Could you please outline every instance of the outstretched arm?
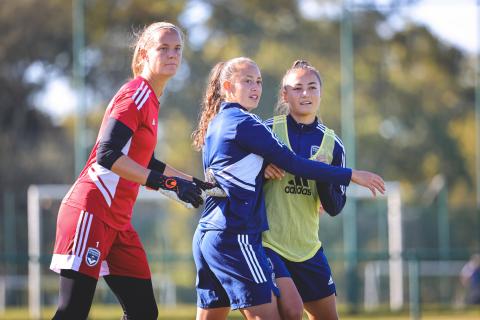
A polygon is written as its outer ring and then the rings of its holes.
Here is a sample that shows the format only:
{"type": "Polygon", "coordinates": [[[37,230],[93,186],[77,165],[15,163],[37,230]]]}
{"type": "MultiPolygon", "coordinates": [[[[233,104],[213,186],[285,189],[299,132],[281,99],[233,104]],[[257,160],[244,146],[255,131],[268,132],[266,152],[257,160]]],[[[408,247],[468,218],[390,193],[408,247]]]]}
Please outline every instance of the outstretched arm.
{"type": "Polygon", "coordinates": [[[236,138],[240,145],[251,152],[260,155],[266,160],[291,173],[309,179],[341,185],[348,185],[350,181],[368,188],[376,195],[376,191],[383,193],[385,188],[382,178],[375,174],[365,171],[361,171],[331,166],[323,163],[305,159],[296,155],[287,147],[276,138],[268,127],[267,127],[253,116],[247,118],[238,125],[236,138]]]}
{"type": "MultiPolygon", "coordinates": [[[[317,190],[323,209],[331,216],[335,216],[339,214],[343,208],[346,202],[346,186],[336,185],[327,183],[323,183],[316,181],[317,190]]],[[[336,143],[333,152],[333,158],[331,162],[333,166],[341,167],[345,167],[345,152],[343,147],[340,143],[336,143]]],[[[320,161],[325,163],[329,163],[327,157],[320,155],[314,160],[320,161]]]]}

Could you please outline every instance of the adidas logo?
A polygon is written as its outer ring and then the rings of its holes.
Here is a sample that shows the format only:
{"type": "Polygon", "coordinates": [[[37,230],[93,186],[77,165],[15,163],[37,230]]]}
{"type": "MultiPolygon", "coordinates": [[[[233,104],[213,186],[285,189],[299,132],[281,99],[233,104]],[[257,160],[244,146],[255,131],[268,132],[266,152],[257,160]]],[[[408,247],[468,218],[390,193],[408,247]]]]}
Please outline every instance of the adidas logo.
{"type": "Polygon", "coordinates": [[[309,196],[311,195],[311,191],[309,187],[308,181],[307,179],[296,176],[295,177],[295,178],[289,181],[288,180],[288,185],[284,188],[285,193],[296,194],[306,195],[309,196]]]}
{"type": "Polygon", "coordinates": [[[334,284],[332,276],[330,276],[330,278],[328,282],[328,285],[330,285],[334,284]]]}

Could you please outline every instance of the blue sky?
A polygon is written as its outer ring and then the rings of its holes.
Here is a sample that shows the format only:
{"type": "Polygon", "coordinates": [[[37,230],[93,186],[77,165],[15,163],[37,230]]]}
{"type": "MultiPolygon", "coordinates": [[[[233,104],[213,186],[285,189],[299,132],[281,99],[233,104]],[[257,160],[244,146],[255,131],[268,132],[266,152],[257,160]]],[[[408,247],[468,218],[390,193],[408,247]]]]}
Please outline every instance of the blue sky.
{"type": "MultiPolygon", "coordinates": [[[[462,50],[473,53],[478,51],[477,38],[477,15],[476,0],[420,0],[412,5],[404,5],[397,9],[397,10],[390,20],[390,26],[394,29],[401,29],[405,23],[411,21],[422,24],[428,27],[430,31],[443,40],[457,47],[462,50]]],[[[304,15],[312,19],[317,19],[323,16],[337,16],[342,13],[337,1],[304,0],[300,0],[300,7],[304,15]]],[[[375,6],[380,10],[388,8],[393,1],[391,0],[350,0],[350,4],[354,7],[354,10],[363,10],[369,7],[375,6]]]]}
{"type": "Polygon", "coordinates": [[[436,34],[440,38],[468,52],[473,53],[478,52],[478,24],[477,26],[478,13],[475,2],[475,0],[423,0],[419,4],[404,9],[407,16],[415,21],[420,22],[428,26],[432,33],[436,34]]]}
{"type": "MultiPolygon", "coordinates": [[[[392,17],[389,22],[389,28],[399,30],[410,21],[423,24],[429,28],[431,32],[444,41],[462,50],[471,54],[479,52],[478,33],[476,0],[421,0],[413,5],[401,7],[392,17]]],[[[75,95],[69,85],[69,81],[65,78],[53,77],[47,85],[47,89],[34,98],[41,101],[40,109],[49,113],[55,121],[60,121],[75,109],[75,95]],[[58,95],[71,97],[71,99],[62,99],[66,105],[58,106],[58,95]]],[[[302,10],[305,15],[313,19],[325,16],[337,15],[341,12],[337,1],[304,0],[300,0],[302,10]]],[[[190,14],[186,13],[180,19],[184,25],[199,25],[208,18],[209,13],[207,8],[199,1],[193,1],[190,6],[190,14]]],[[[389,4],[392,0],[350,0],[353,5],[360,8],[366,3],[375,3],[380,8],[389,4]]],[[[201,45],[208,35],[203,32],[191,32],[189,36],[190,40],[198,39],[190,45],[201,45]]],[[[191,30],[202,31],[202,28],[195,27],[191,30]]],[[[33,74],[37,73],[33,68],[33,74]]]]}

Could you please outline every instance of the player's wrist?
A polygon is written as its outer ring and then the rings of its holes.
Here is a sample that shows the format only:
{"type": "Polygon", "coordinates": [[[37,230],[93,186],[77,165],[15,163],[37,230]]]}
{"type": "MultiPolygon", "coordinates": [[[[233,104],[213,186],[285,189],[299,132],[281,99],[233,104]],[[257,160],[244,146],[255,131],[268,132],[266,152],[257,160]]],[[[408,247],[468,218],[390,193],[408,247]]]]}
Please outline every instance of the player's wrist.
{"type": "Polygon", "coordinates": [[[156,171],[152,170],[151,170],[147,178],[145,185],[149,188],[156,190],[162,189],[169,190],[176,192],[177,192],[177,178],[172,177],[168,177],[156,171]]]}
{"type": "Polygon", "coordinates": [[[154,170],[151,170],[147,177],[147,179],[145,183],[145,186],[152,189],[157,190],[160,188],[160,184],[162,179],[162,174],[154,170]]]}

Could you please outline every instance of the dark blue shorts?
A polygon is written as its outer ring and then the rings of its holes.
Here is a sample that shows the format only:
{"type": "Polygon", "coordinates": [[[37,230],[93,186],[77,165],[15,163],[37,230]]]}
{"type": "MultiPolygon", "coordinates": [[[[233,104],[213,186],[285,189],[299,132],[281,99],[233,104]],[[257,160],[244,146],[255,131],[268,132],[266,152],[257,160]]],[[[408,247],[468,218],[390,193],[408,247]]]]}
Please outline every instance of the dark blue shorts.
{"type": "Polygon", "coordinates": [[[230,306],[233,309],[245,308],[271,302],[271,292],[279,297],[279,291],[274,283],[275,279],[272,268],[267,259],[264,249],[261,244],[261,234],[237,234],[220,231],[201,231],[197,228],[193,240],[193,253],[197,274],[196,284],[197,296],[197,306],[204,309],[230,306]]]}
{"type": "Polygon", "coordinates": [[[305,302],[309,302],[324,298],[336,293],[336,288],[331,274],[331,270],[326,257],[323,252],[323,248],[320,248],[312,258],[302,262],[292,262],[284,258],[274,251],[268,248],[265,248],[265,252],[273,265],[274,273],[276,278],[287,277],[291,277],[297,288],[304,303],[305,302]]]}

